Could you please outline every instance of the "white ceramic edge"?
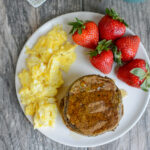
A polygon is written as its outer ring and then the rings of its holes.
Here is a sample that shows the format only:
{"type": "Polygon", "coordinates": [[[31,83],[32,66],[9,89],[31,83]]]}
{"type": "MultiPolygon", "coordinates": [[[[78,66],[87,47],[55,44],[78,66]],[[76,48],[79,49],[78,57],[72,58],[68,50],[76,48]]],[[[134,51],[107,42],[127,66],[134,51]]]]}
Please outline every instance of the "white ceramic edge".
{"type": "MultiPolygon", "coordinates": [[[[94,147],[103,145],[114,141],[118,139],[124,135],[136,125],[136,124],[140,119],[144,113],[149,102],[150,95],[150,91],[149,90],[149,94],[144,107],[143,108],[140,114],[131,125],[128,129],[124,129],[124,131],[118,136],[109,140],[106,142],[105,142],[98,144],[93,144],[90,146],[88,146],[88,147],[94,147]]],[[[35,32],[37,32],[42,28],[48,24],[53,20],[63,16],[66,15],[68,15],[76,13],[91,13],[99,15],[104,15],[99,13],[87,11],[78,11],[76,12],[66,13],[62,15],[56,17],[48,21],[39,27],[28,39],[25,43],[18,57],[15,73],[15,86],[16,88],[17,73],[16,71],[18,67],[18,62],[20,57],[23,52],[22,50],[25,48],[26,44],[27,43],[29,43],[27,42],[31,40],[29,39],[37,33],[35,32]]],[[[77,146],[72,144],[66,144],[59,142],[52,138],[49,138],[52,140],[58,143],[69,146],[74,147],[87,147],[87,146],[77,146]]],[[[25,114],[24,110],[20,101],[19,100],[19,96],[17,92],[17,88],[16,90],[17,98],[21,107],[23,112],[27,119],[28,120],[31,122],[25,114]]],[[[148,61],[148,64],[150,64],[150,60],[147,54],[146,50],[143,45],[144,44],[140,43],[143,48],[143,50],[148,61]]],[[[129,28],[127,29],[134,34],[129,28]]],[[[43,134],[41,131],[40,132],[43,134]]],[[[45,134],[44,135],[47,137],[45,134]]]]}

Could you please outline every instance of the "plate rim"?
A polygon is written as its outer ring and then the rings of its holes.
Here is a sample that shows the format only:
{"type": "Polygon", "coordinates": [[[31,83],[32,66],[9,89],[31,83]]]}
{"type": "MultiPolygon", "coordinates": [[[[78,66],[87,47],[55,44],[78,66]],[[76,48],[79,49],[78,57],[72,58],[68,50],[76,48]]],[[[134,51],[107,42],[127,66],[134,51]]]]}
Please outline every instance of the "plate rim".
{"type": "MultiPolygon", "coordinates": [[[[21,101],[19,99],[19,93],[17,91],[17,81],[16,81],[18,77],[17,73],[17,69],[19,65],[18,63],[21,56],[23,52],[23,50],[26,46],[27,44],[30,40],[36,33],[40,31],[41,27],[42,28],[54,20],[64,16],[78,13],[82,13],[84,14],[89,13],[91,14],[104,16],[105,15],[97,12],[89,11],[74,11],[76,12],[65,13],[61,15],[59,15],[47,21],[43,24],[41,25],[29,36],[21,49],[21,50],[18,56],[16,65],[15,74],[15,87],[17,98],[18,101],[21,108],[23,112],[26,117],[26,118],[32,125],[33,126],[32,122],[31,121],[27,116],[24,111],[23,106],[21,103],[21,101]]],[[[40,129],[37,129],[41,134],[45,136],[51,140],[61,144],[73,147],[94,147],[104,145],[114,141],[125,135],[130,130],[134,127],[141,118],[145,111],[149,102],[150,98],[150,90],[149,90],[145,105],[141,111],[140,115],[138,116],[134,122],[135,123],[133,123],[124,131],[119,135],[105,142],[94,144],[89,145],[91,146],[87,145],[89,146],[82,145],[84,146],[80,145],[81,146],[74,144],[64,143],[60,141],[58,141],[54,139],[49,137],[41,132],[40,129]]],[[[143,51],[147,59],[148,64],[150,64],[150,60],[146,50],[142,42],[140,42],[141,45],[143,49],[143,51]]],[[[128,28],[129,31],[133,34],[135,34],[132,30],[128,28]]]]}

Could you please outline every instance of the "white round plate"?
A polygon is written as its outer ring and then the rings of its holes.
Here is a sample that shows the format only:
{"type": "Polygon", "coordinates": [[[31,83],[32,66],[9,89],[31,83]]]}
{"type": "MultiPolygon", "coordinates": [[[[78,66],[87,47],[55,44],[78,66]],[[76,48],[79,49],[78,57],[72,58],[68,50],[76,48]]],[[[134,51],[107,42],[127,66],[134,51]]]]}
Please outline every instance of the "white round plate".
{"type": "MultiPolygon", "coordinates": [[[[105,144],[109,142],[113,141],[117,139],[123,135],[133,127],[141,117],[145,110],[149,100],[149,92],[145,92],[140,89],[134,88],[117,79],[117,78],[114,72],[114,68],[115,64],[114,65],[111,73],[107,75],[109,77],[115,80],[117,86],[121,89],[125,89],[128,93],[127,97],[123,99],[124,110],[124,114],[118,126],[115,131],[108,132],[98,136],[94,137],[89,137],[80,135],[71,131],[67,128],[63,122],[59,112],[58,113],[56,121],[56,124],[54,128],[48,127],[39,129],[39,131],[51,139],[60,143],[71,146],[78,147],[91,147],[105,144]]],[[[75,17],[84,20],[90,20],[95,21],[97,24],[103,15],[97,13],[89,12],[74,12],[57,17],[49,21],[40,27],[29,39],[24,46],[21,52],[17,63],[15,81],[18,100],[24,112],[24,108],[20,100],[19,90],[21,87],[18,77],[18,73],[24,68],[26,67],[25,60],[27,56],[24,51],[26,51],[25,46],[27,46],[31,48],[40,36],[46,34],[50,30],[51,30],[53,26],[58,24],[62,24],[65,31],[69,34],[70,28],[67,24],[68,22],[73,21],[75,17]]],[[[84,75],[91,74],[98,74],[104,76],[105,75],[92,66],[89,60],[89,56],[86,54],[88,49],[78,46],[76,49],[77,58],[71,67],[68,73],[64,74],[63,77],[65,82],[64,87],[68,86],[75,80],[80,77],[84,75]]],[[[149,58],[143,45],[140,42],[140,46],[136,58],[142,58],[149,62],[149,58]]],[[[129,29],[127,29],[126,34],[135,34],[129,29]]],[[[64,91],[62,87],[59,92],[61,96],[64,91]]],[[[26,116],[31,122],[32,124],[32,119],[28,116],[26,116]]],[[[70,34],[68,39],[73,42],[70,34]]]]}

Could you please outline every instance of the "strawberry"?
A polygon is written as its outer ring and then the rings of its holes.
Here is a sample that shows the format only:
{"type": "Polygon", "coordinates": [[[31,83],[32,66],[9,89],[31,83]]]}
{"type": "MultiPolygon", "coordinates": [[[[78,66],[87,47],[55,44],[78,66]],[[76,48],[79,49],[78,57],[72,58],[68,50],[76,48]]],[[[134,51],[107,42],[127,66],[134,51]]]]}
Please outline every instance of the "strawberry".
{"type": "Polygon", "coordinates": [[[150,88],[150,70],[148,64],[144,61],[146,60],[140,59],[135,59],[131,61],[123,66],[119,67],[117,74],[117,76],[118,78],[126,83],[131,86],[139,88],[141,87],[144,91],[148,91],[148,88],[150,88]]]}
{"type": "MultiPolygon", "coordinates": [[[[122,37],[115,42],[115,44],[117,47],[118,51],[120,51],[120,55],[119,53],[120,56],[116,56],[118,55],[115,53],[114,56],[115,57],[117,62],[123,61],[124,62],[131,61],[135,56],[139,47],[140,42],[140,38],[136,35],[134,36],[128,36],[122,37]]],[[[116,50],[115,48],[114,52],[118,52],[116,50]]]]}
{"type": "Polygon", "coordinates": [[[84,22],[80,20],[77,18],[76,17],[76,22],[70,22],[69,25],[73,26],[70,32],[70,33],[74,34],[72,36],[73,41],[77,44],[87,48],[95,49],[98,43],[99,39],[99,34],[98,27],[94,22],[90,21],[84,22]]]}
{"type": "Polygon", "coordinates": [[[114,40],[124,35],[124,34],[126,30],[126,26],[128,26],[123,19],[120,18],[118,14],[113,10],[115,9],[110,9],[106,8],[106,15],[100,20],[98,25],[100,37],[102,39],[110,40],[114,40]]]}
{"type": "Polygon", "coordinates": [[[105,74],[107,74],[111,72],[113,63],[113,54],[110,48],[109,47],[112,43],[112,41],[111,40],[107,41],[105,40],[103,40],[99,42],[97,47],[96,50],[90,52],[91,58],[90,60],[93,66],[105,74]]]}

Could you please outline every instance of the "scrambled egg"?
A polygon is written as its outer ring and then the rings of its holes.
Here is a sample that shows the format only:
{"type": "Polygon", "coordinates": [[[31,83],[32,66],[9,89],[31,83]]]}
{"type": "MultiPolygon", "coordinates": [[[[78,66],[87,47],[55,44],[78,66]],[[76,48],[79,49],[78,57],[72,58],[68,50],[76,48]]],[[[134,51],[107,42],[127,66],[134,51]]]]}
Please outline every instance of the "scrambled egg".
{"type": "Polygon", "coordinates": [[[39,128],[43,126],[54,126],[57,110],[56,101],[57,101],[55,97],[57,94],[57,90],[64,82],[62,76],[61,70],[67,72],[69,69],[71,64],[75,61],[76,57],[74,50],[76,46],[77,45],[72,45],[71,43],[67,42],[67,34],[62,28],[62,26],[58,25],[57,25],[48,33],[47,34],[40,37],[37,42],[32,49],[27,48],[26,54],[30,54],[26,60],[27,65],[27,69],[23,69],[21,73],[19,73],[19,77],[22,87],[19,93],[21,97],[21,101],[24,105],[25,107],[25,111],[26,115],[29,115],[33,117],[34,127],[35,128],[39,128]]]}

